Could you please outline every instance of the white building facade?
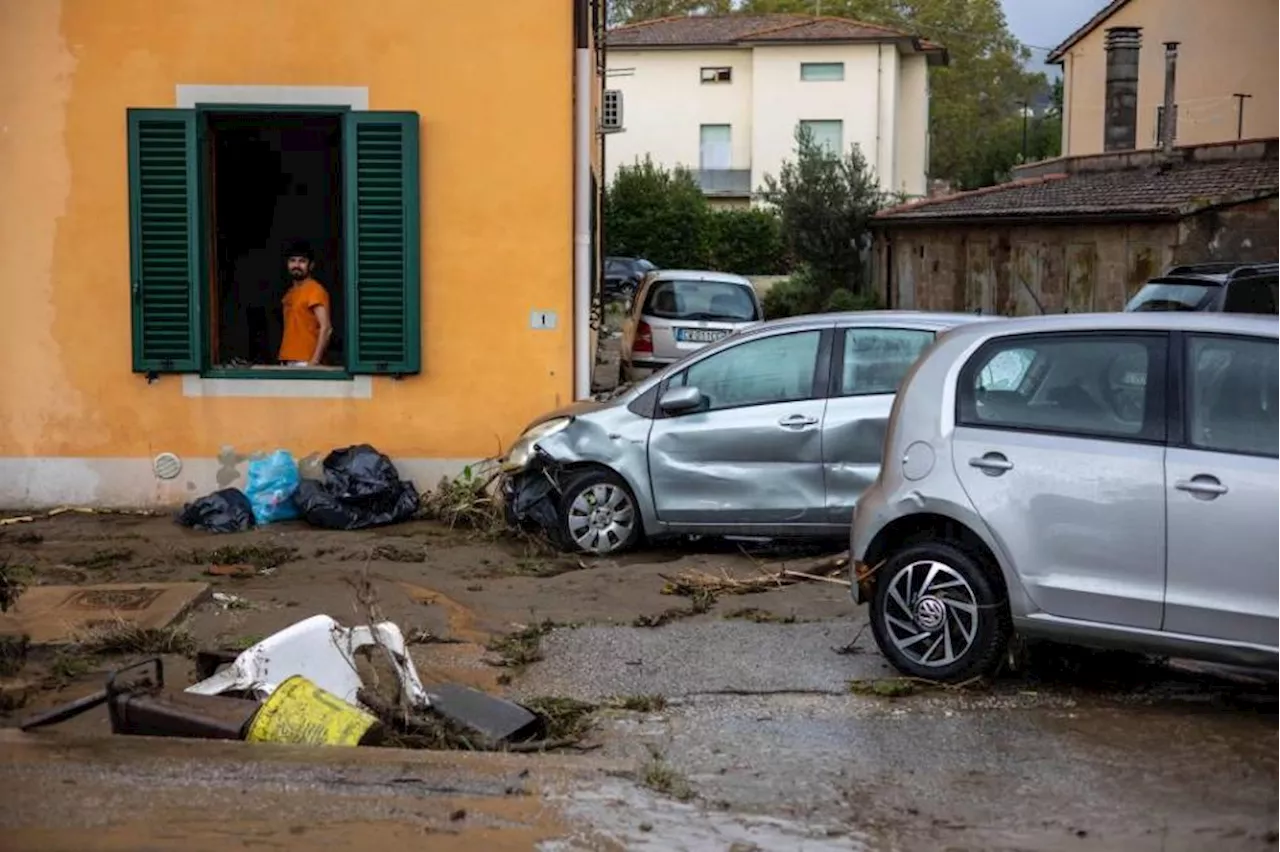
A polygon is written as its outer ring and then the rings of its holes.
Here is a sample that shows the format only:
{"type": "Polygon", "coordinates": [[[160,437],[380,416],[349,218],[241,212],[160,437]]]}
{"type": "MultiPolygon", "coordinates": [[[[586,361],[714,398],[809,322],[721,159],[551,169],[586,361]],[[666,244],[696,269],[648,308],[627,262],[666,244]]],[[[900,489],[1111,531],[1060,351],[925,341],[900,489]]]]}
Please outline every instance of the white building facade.
{"type": "Polygon", "coordinates": [[[747,203],[763,186],[765,174],[777,175],[783,162],[794,156],[796,128],[805,123],[818,141],[842,152],[857,144],[885,191],[920,197],[926,193],[928,157],[928,67],[946,63],[945,50],[913,36],[844,19],[788,15],[745,16],[731,15],[665,19],[611,30],[607,50],[607,88],[620,91],[624,108],[623,130],[606,136],[606,167],[611,178],[620,165],[630,165],[647,156],[664,167],[684,166],[694,171],[708,198],[730,205],[747,203]]]}

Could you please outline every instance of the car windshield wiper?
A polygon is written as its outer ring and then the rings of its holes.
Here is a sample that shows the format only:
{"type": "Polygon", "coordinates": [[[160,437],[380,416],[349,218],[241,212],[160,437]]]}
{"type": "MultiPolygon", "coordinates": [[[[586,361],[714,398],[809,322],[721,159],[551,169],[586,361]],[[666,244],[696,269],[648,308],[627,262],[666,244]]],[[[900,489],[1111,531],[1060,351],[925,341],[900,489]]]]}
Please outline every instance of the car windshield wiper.
{"type": "Polygon", "coordinates": [[[681,319],[708,321],[739,322],[750,321],[746,318],[705,312],[699,313],[691,313],[682,315],[681,319]]]}
{"type": "Polygon", "coordinates": [[[1140,304],[1133,308],[1131,312],[1196,312],[1196,307],[1180,302],[1168,300],[1151,300],[1140,304]]]}

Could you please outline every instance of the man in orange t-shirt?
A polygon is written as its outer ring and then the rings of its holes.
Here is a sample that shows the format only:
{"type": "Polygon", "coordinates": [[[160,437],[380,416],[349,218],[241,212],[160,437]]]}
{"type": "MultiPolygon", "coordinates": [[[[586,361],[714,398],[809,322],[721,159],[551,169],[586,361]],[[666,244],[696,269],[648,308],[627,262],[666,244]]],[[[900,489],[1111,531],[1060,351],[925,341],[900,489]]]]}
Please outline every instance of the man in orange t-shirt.
{"type": "Polygon", "coordinates": [[[314,257],[310,247],[298,242],[289,248],[287,258],[287,270],[292,284],[283,299],[283,336],[278,356],[281,364],[289,366],[320,366],[332,334],[329,294],[323,286],[312,277],[314,257]]]}

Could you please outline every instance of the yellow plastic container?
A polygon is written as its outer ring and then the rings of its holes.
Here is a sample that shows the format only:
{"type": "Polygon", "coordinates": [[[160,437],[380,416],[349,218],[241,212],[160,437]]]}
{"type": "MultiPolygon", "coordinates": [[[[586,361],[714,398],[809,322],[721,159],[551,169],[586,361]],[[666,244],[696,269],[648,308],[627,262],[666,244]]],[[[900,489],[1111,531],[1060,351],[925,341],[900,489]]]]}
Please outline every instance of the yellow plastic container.
{"type": "Polygon", "coordinates": [[[375,717],[326,691],[300,675],[295,675],[282,682],[264,702],[249,724],[245,739],[250,742],[350,746],[357,746],[380,731],[381,725],[375,717]]]}

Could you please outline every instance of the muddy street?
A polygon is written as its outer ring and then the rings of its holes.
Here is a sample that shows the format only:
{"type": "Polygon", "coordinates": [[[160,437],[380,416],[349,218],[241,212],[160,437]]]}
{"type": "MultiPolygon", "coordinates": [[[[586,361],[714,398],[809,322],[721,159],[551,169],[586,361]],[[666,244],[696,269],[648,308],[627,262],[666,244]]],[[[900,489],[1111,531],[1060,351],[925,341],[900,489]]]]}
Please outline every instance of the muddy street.
{"type": "Polygon", "coordinates": [[[209,591],[162,634],[166,644],[33,646],[7,661],[0,687],[6,725],[99,688],[106,673],[141,655],[163,652],[172,689],[192,682],[194,648],[238,650],[306,617],[323,613],[349,624],[367,623],[351,580],[368,575],[381,616],[400,625],[424,683],[457,682],[557,711],[575,744],[548,754],[313,748],[113,736],[103,708],[37,733],[0,732],[0,824],[12,849],[336,849],[429,837],[429,848],[556,849],[1130,850],[1265,849],[1276,846],[1277,721],[1275,683],[1184,665],[1156,665],[1103,655],[1070,655],[987,685],[942,689],[896,678],[876,651],[863,617],[837,583],[799,582],[764,592],[687,597],[662,592],[685,572],[749,578],[784,562],[804,568],[818,556],[702,542],[608,560],[550,554],[536,542],[476,535],[421,521],[372,532],[330,533],[288,523],[237,536],[213,536],[182,529],[163,517],[69,513],[0,527],[0,563],[19,586],[197,582],[209,591]]]}

